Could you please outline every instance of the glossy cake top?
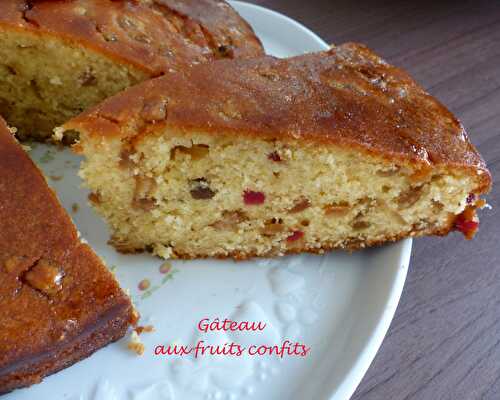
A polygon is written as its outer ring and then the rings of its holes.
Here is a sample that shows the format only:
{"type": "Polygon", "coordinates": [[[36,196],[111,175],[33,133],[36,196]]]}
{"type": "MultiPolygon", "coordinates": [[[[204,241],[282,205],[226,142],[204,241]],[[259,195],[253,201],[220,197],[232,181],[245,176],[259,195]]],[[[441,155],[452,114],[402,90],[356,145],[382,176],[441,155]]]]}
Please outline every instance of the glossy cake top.
{"type": "Polygon", "coordinates": [[[50,34],[73,41],[102,52],[119,61],[129,63],[151,75],[156,76],[167,71],[215,59],[226,58],[255,57],[263,54],[262,45],[251,28],[225,1],[219,0],[47,0],[36,1],[16,0],[1,0],[0,5],[0,26],[8,26],[41,34],[50,34]]]}
{"type": "Polygon", "coordinates": [[[141,84],[111,98],[66,124],[64,128],[82,130],[92,135],[133,137],[137,140],[164,125],[179,130],[208,132],[292,140],[322,144],[339,144],[360,149],[369,153],[413,163],[422,168],[439,164],[466,168],[479,175],[483,191],[490,185],[490,176],[483,160],[469,140],[464,128],[454,115],[438,101],[423,90],[407,73],[387,63],[363,45],[348,43],[325,52],[309,54],[289,59],[278,59],[269,56],[251,60],[221,61],[175,73],[141,84]]]}
{"type": "Polygon", "coordinates": [[[37,359],[49,352],[57,350],[100,324],[103,317],[107,321],[115,315],[132,315],[132,306],[110,273],[87,245],[80,243],[76,229],[36,167],[8,130],[4,121],[0,119],[0,323],[0,377],[20,367],[25,363],[36,363],[37,359]]]}

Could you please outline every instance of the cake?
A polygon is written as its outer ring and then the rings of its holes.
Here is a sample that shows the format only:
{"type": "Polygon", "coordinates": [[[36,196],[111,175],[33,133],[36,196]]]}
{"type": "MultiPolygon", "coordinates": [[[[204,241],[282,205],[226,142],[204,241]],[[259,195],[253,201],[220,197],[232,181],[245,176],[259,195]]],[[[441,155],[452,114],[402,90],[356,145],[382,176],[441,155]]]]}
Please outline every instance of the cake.
{"type": "Polygon", "coordinates": [[[130,323],[135,321],[136,315],[129,299],[121,290],[113,277],[93,251],[79,240],[76,229],[40,173],[27,155],[8,130],[4,122],[0,121],[0,358],[0,394],[39,382],[46,376],[69,366],[124,335],[130,323]]]}
{"type": "Polygon", "coordinates": [[[22,139],[31,138],[43,141],[50,137],[54,128],[91,106],[130,86],[169,71],[183,69],[190,65],[222,58],[242,58],[263,55],[263,48],[251,28],[224,0],[55,0],[47,1],[1,0],[0,8],[0,112],[10,124],[18,128],[18,136],[22,139]]]}
{"type": "Polygon", "coordinates": [[[300,252],[322,253],[331,249],[353,250],[414,236],[444,235],[457,229],[472,237],[478,226],[475,210],[485,204],[479,197],[490,189],[491,177],[483,160],[469,140],[463,126],[445,107],[421,88],[407,73],[389,64],[363,45],[345,44],[325,52],[308,54],[288,59],[279,59],[268,56],[250,60],[220,61],[170,73],[122,92],[65,124],[62,130],[79,132],[80,140],[74,149],[85,157],[80,172],[91,192],[90,200],[113,230],[112,243],[120,250],[127,252],[150,250],[165,258],[228,257],[243,259],[256,256],[274,256],[300,252]]]}

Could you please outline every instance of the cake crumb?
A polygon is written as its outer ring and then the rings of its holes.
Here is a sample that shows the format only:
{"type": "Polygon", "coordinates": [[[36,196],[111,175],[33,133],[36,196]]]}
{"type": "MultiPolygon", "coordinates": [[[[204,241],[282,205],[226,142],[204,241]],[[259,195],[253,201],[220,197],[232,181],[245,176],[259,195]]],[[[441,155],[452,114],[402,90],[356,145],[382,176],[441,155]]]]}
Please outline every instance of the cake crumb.
{"type": "Polygon", "coordinates": [[[173,256],[173,251],[171,247],[169,247],[159,244],[157,244],[153,246],[153,254],[158,256],[164,259],[169,259],[173,256]]]}
{"type": "Polygon", "coordinates": [[[53,139],[58,142],[62,141],[64,136],[64,129],[60,127],[55,127],[53,131],[54,133],[52,136],[53,139]]]}
{"type": "Polygon", "coordinates": [[[135,330],[133,330],[131,335],[131,339],[127,346],[129,350],[134,351],[137,355],[141,356],[144,354],[145,348],[144,344],[142,343],[138,334],[135,330]]]}
{"type": "MultiPolygon", "coordinates": [[[[133,303],[132,299],[130,299],[131,302],[134,307],[132,313],[131,321],[130,322],[132,326],[136,327],[141,317],[140,315],[136,309],[133,303]]],[[[127,295],[130,297],[128,293],[127,295]]]]}
{"type": "Polygon", "coordinates": [[[140,335],[143,333],[150,333],[154,331],[154,326],[152,325],[147,325],[145,326],[139,326],[134,329],[135,332],[139,335],[140,335]]]}

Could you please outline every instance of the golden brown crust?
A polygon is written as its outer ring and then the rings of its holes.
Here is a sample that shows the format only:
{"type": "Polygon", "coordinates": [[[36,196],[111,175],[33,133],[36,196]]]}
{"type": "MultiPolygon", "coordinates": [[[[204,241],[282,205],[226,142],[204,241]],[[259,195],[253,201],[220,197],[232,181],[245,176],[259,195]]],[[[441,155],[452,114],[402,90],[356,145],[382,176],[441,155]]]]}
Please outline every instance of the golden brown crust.
{"type": "Polygon", "coordinates": [[[27,30],[42,35],[50,35],[62,38],[99,51],[120,62],[130,64],[152,76],[157,76],[173,69],[183,68],[189,65],[224,58],[255,57],[263,54],[262,45],[250,26],[223,0],[61,0],[34,1],[18,0],[2,0],[0,4],[0,28],[27,30]]]}
{"type": "Polygon", "coordinates": [[[44,377],[87,356],[97,349],[122,336],[133,317],[133,308],[128,298],[121,290],[111,274],[88,246],[80,242],[75,228],[67,214],[59,204],[54,193],[48,187],[44,178],[8,130],[4,122],[0,120],[0,275],[0,393],[38,382],[44,377]],[[103,330],[106,325],[110,330],[103,330]]]}
{"type": "Polygon", "coordinates": [[[477,194],[487,191],[491,184],[491,177],[482,158],[470,142],[462,125],[445,107],[421,88],[403,71],[388,64],[363,45],[348,43],[325,52],[305,55],[285,60],[268,57],[230,62],[222,61],[195,67],[141,84],[110,99],[66,124],[65,129],[74,129],[105,137],[118,136],[123,139],[136,141],[167,126],[177,131],[200,131],[215,134],[247,135],[285,140],[298,140],[323,145],[333,144],[356,148],[365,152],[390,159],[398,159],[422,169],[438,166],[464,169],[478,177],[477,194]],[[147,112],[160,104],[164,107],[161,118],[151,118],[147,112]]]}

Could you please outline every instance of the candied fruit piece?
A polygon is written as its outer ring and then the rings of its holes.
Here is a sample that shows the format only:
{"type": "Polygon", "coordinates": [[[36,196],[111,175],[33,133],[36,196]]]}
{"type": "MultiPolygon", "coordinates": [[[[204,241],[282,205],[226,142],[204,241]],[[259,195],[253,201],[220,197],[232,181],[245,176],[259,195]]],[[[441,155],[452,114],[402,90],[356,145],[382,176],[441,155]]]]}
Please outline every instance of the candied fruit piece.
{"type": "Polygon", "coordinates": [[[253,191],[249,190],[245,190],[243,194],[244,203],[247,205],[260,205],[264,203],[265,201],[265,194],[262,192],[253,191]]]}
{"type": "Polygon", "coordinates": [[[411,187],[405,191],[400,194],[397,199],[397,202],[400,209],[410,208],[418,202],[422,196],[423,186],[417,187],[411,187]]]}
{"type": "Polygon", "coordinates": [[[133,203],[133,207],[136,209],[140,209],[145,211],[149,211],[153,210],[156,206],[156,202],[154,199],[150,198],[143,198],[141,199],[134,199],[133,203]]]}
{"type": "Polygon", "coordinates": [[[136,184],[132,205],[135,209],[141,209],[145,211],[150,211],[156,207],[156,201],[152,195],[157,186],[156,182],[153,178],[145,176],[138,175],[134,177],[136,184]]]}
{"type": "Polygon", "coordinates": [[[352,228],[356,230],[362,230],[366,229],[370,227],[370,223],[366,221],[361,220],[357,220],[352,224],[352,228]]]}
{"type": "Polygon", "coordinates": [[[343,216],[348,214],[351,208],[349,204],[349,203],[343,201],[343,202],[329,204],[323,207],[325,215],[330,216],[343,216]]]}
{"type": "Polygon", "coordinates": [[[62,280],[64,276],[62,269],[53,263],[45,259],[40,259],[35,265],[35,266],[25,273],[23,279],[25,282],[35,289],[45,294],[50,296],[54,295],[62,289],[62,280]]]}
{"type": "Polygon", "coordinates": [[[289,211],[291,213],[297,213],[303,211],[311,206],[311,202],[306,198],[302,197],[302,198],[297,199],[294,205],[289,211]]]}
{"type": "Polygon", "coordinates": [[[192,160],[197,161],[205,157],[209,154],[209,146],[202,144],[197,144],[190,147],[178,146],[174,147],[171,151],[171,159],[176,160],[179,155],[186,155],[190,156],[192,160]]]}
{"type": "Polygon", "coordinates": [[[295,242],[303,238],[304,236],[304,232],[302,231],[293,231],[290,236],[288,236],[286,240],[290,243],[295,242]]]}
{"type": "Polygon", "coordinates": [[[268,159],[275,162],[279,162],[282,161],[282,160],[278,152],[276,151],[272,151],[274,152],[269,153],[267,157],[268,157],[268,159]]]}
{"type": "Polygon", "coordinates": [[[479,226],[479,222],[463,220],[464,219],[460,218],[455,222],[455,227],[458,231],[462,232],[467,239],[472,239],[473,237],[477,231],[479,226]]]}
{"type": "Polygon", "coordinates": [[[467,198],[466,200],[467,204],[471,204],[475,202],[476,197],[474,193],[470,193],[467,198]]]}
{"type": "Polygon", "coordinates": [[[485,207],[487,207],[487,202],[483,199],[479,199],[475,201],[474,206],[477,210],[477,208],[481,209],[485,207]]]}
{"type": "Polygon", "coordinates": [[[204,178],[199,178],[190,181],[190,185],[191,187],[190,192],[193,199],[200,200],[207,200],[212,198],[215,196],[216,192],[211,189],[208,181],[204,178]]]}
{"type": "Polygon", "coordinates": [[[239,224],[249,219],[248,218],[245,213],[239,210],[231,211],[226,210],[222,214],[222,218],[211,225],[213,227],[218,230],[229,230],[236,229],[239,224]]]}
{"type": "Polygon", "coordinates": [[[100,193],[92,192],[88,195],[88,197],[89,201],[96,205],[98,205],[102,203],[102,199],[100,193]]]}
{"type": "Polygon", "coordinates": [[[438,212],[443,210],[445,205],[440,202],[433,199],[432,198],[431,203],[433,208],[438,212]]]}
{"type": "Polygon", "coordinates": [[[283,220],[280,218],[272,218],[272,219],[265,221],[264,227],[261,229],[261,233],[265,236],[272,236],[280,233],[284,231],[285,229],[285,225],[283,224],[283,220]]]}
{"type": "Polygon", "coordinates": [[[150,194],[155,190],[157,186],[156,182],[154,178],[143,175],[134,175],[135,183],[135,197],[140,198],[146,197],[150,194]]]}
{"type": "Polygon", "coordinates": [[[474,207],[469,207],[464,210],[464,212],[457,217],[454,224],[455,229],[463,233],[467,239],[472,239],[477,231],[480,223],[476,220],[476,213],[474,207]]]}

